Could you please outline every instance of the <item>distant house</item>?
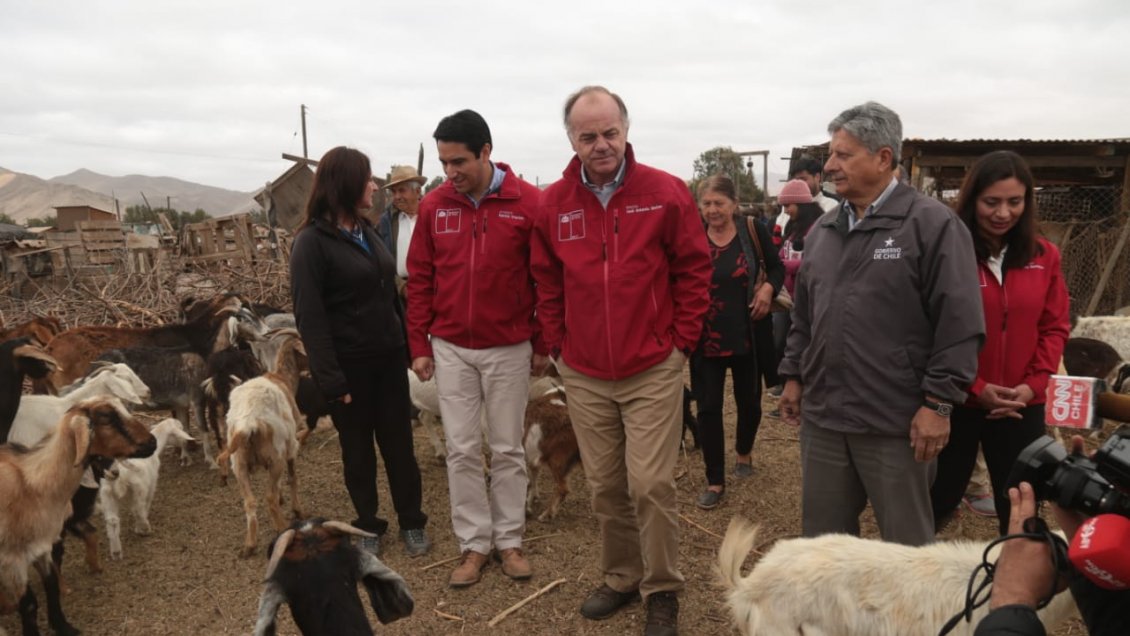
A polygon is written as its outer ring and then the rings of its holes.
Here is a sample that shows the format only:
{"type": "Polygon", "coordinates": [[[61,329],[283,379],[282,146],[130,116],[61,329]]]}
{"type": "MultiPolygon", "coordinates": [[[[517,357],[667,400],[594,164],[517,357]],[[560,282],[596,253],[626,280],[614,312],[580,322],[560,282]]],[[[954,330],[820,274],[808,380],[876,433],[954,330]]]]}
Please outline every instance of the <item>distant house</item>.
{"type": "Polygon", "coordinates": [[[56,228],[61,231],[72,231],[77,229],[77,223],[81,221],[96,220],[117,220],[117,216],[110,212],[87,205],[80,205],[76,206],[54,206],[57,214],[56,228]]]}

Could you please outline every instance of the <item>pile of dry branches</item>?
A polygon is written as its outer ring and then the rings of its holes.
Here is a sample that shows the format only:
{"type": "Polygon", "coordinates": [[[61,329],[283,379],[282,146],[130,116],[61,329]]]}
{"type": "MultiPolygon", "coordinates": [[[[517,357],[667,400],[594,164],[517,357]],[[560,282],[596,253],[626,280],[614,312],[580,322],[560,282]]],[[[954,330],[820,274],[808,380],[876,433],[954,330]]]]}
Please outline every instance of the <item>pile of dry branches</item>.
{"type": "Polygon", "coordinates": [[[100,272],[0,282],[0,325],[16,325],[38,315],[54,316],[61,320],[65,329],[83,325],[150,326],[180,321],[180,302],[188,297],[201,298],[227,291],[238,292],[251,302],[267,304],[289,311],[291,307],[289,276],[285,263],[262,261],[247,266],[213,265],[207,267],[189,266],[172,259],[166,266],[147,273],[100,272]]]}

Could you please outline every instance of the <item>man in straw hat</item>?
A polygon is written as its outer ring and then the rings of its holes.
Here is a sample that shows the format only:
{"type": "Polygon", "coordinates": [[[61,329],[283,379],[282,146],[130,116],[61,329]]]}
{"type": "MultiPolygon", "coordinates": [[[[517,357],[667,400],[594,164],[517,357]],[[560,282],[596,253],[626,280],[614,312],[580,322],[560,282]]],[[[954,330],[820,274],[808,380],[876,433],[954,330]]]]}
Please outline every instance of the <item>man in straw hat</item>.
{"type": "Polygon", "coordinates": [[[407,266],[407,255],[416,221],[421,195],[421,187],[426,181],[425,177],[418,175],[416,169],[410,166],[394,166],[389,179],[384,188],[389,191],[392,197],[393,207],[380,217],[377,230],[378,234],[394,257],[396,263],[398,292],[402,293],[408,275],[407,266]]]}

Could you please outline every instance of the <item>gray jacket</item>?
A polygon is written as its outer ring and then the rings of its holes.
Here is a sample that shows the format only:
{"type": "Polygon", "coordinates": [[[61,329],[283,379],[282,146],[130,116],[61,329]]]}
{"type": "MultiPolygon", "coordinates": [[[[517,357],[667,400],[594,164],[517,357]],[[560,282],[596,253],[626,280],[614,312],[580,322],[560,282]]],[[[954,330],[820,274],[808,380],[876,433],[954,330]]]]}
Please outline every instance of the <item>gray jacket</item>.
{"type": "Polygon", "coordinates": [[[803,385],[801,412],[804,421],[834,431],[907,436],[912,419],[927,393],[960,405],[965,399],[965,389],[974,381],[979,349],[984,337],[983,314],[974,252],[969,232],[950,208],[900,183],[874,215],[866,217],[849,233],[847,213],[840,208],[823,216],[808,235],[794,293],[793,321],[779,373],[799,378],[803,385]]]}

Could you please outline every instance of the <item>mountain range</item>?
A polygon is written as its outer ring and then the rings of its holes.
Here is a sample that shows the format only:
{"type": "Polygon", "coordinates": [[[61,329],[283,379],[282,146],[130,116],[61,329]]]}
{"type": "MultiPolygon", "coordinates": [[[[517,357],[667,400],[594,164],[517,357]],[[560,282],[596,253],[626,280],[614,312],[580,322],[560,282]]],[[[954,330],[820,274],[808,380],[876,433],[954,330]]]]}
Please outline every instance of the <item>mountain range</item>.
{"type": "Polygon", "coordinates": [[[46,180],[35,176],[14,172],[0,168],[0,213],[4,213],[19,222],[34,218],[55,216],[55,206],[87,205],[110,212],[115,212],[114,196],[118,199],[118,206],[123,213],[129,205],[145,205],[142,193],[152,207],[165,207],[168,200],[173,209],[191,212],[201,208],[215,217],[249,211],[258,208],[250,192],[241,192],[189,182],[169,177],[154,177],[141,175],[109,176],[84,169],[46,180]]]}

